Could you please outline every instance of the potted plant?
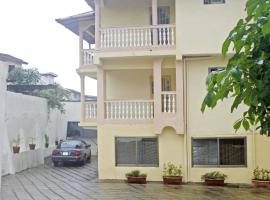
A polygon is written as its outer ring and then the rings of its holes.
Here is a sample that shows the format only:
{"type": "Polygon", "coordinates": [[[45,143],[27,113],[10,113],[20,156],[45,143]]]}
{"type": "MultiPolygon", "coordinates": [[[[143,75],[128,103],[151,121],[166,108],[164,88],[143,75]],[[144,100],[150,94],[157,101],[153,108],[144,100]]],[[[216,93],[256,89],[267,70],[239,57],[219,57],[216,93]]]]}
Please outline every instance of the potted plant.
{"type": "Polygon", "coordinates": [[[45,148],[48,148],[49,146],[49,136],[46,134],[44,135],[45,139],[45,148]]]}
{"type": "Polygon", "coordinates": [[[131,172],[126,174],[128,184],[129,183],[142,184],[146,184],[146,180],[147,176],[148,175],[140,173],[140,171],[138,170],[133,170],[135,171],[131,171],[131,172]]]}
{"type": "Polygon", "coordinates": [[[35,138],[34,137],[30,137],[31,141],[31,143],[29,145],[30,150],[35,150],[36,143],[35,145],[34,143],[35,138]]]}
{"type": "Polygon", "coordinates": [[[227,177],[228,176],[220,172],[216,171],[212,172],[211,172],[204,174],[201,178],[203,181],[204,179],[205,185],[212,186],[224,186],[224,182],[227,177]]]}
{"type": "Polygon", "coordinates": [[[270,170],[265,169],[257,167],[253,172],[254,178],[252,181],[253,185],[256,187],[270,187],[270,170]]]}
{"type": "Polygon", "coordinates": [[[20,142],[21,138],[20,140],[20,135],[16,135],[18,136],[16,138],[12,140],[13,144],[13,152],[14,154],[18,154],[20,151],[20,142]]]}
{"type": "Polygon", "coordinates": [[[174,185],[178,185],[182,184],[182,168],[181,166],[177,166],[173,164],[170,162],[169,161],[166,165],[166,162],[163,166],[163,183],[165,184],[174,185]]]}

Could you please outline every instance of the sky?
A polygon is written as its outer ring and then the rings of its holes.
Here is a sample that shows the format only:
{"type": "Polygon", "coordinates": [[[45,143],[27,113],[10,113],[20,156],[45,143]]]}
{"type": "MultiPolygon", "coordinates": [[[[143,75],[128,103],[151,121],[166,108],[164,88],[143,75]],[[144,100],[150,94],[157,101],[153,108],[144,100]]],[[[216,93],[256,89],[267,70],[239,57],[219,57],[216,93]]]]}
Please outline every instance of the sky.
{"type": "MultiPolygon", "coordinates": [[[[61,84],[63,87],[77,90],[80,91],[80,79],[75,70],[79,67],[79,40],[78,36],[56,22],[54,19],[61,18],[89,11],[91,9],[84,0],[0,0],[0,53],[6,53],[21,59],[29,63],[25,68],[33,67],[37,68],[41,73],[48,72],[52,72],[58,75],[57,82],[61,84]]],[[[97,90],[95,80],[88,78],[86,80],[86,94],[92,95],[96,95],[97,90]]]]}

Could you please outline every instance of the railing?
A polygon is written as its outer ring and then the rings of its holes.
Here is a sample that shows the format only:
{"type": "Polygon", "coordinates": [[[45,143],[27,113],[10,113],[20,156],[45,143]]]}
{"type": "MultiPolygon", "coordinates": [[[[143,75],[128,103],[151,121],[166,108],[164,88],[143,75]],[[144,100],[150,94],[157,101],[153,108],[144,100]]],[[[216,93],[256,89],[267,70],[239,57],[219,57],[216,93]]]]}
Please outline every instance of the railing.
{"type": "Polygon", "coordinates": [[[128,100],[126,101],[106,101],[105,104],[105,118],[108,119],[112,120],[119,119],[129,119],[142,120],[146,120],[153,119],[154,117],[154,102],[150,100],[137,100],[139,101],[132,100],[128,100]]]}
{"type": "Polygon", "coordinates": [[[160,25],[156,26],[136,27],[111,28],[100,28],[100,41],[101,39],[100,45],[101,49],[116,48],[134,48],[159,47],[166,47],[175,46],[175,25],[160,25]]]}
{"type": "Polygon", "coordinates": [[[83,51],[82,49],[82,61],[83,63],[81,64],[85,65],[89,65],[93,64],[94,51],[96,50],[90,49],[86,50],[85,48],[83,51]]]}
{"type": "Polygon", "coordinates": [[[175,113],[176,111],[176,92],[162,92],[162,112],[167,113],[175,113]]]}
{"type": "Polygon", "coordinates": [[[97,118],[97,103],[95,102],[85,102],[84,107],[85,105],[85,119],[88,120],[92,120],[97,118]]]}

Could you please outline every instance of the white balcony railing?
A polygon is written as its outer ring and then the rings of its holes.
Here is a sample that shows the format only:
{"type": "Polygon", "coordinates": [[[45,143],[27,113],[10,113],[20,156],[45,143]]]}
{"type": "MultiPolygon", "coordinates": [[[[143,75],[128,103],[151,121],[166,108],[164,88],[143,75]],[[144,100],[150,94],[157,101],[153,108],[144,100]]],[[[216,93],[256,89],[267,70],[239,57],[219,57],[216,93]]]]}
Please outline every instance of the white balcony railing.
{"type": "Polygon", "coordinates": [[[128,100],[126,101],[106,101],[105,104],[105,118],[108,119],[112,120],[119,119],[129,119],[142,120],[146,120],[153,119],[154,117],[154,102],[150,100],[137,100],[139,101],[132,100],[128,100]]]}
{"type": "Polygon", "coordinates": [[[112,28],[100,28],[100,41],[101,39],[100,45],[101,49],[127,48],[136,48],[159,47],[168,47],[175,46],[175,25],[160,25],[156,26],[134,27],[112,28]]]}
{"type": "Polygon", "coordinates": [[[96,50],[90,49],[84,49],[82,52],[82,58],[83,56],[82,61],[83,63],[81,64],[85,65],[89,65],[93,64],[94,51],[96,50]]]}
{"type": "Polygon", "coordinates": [[[176,92],[162,92],[162,112],[167,113],[175,113],[176,111],[176,92]]]}
{"type": "Polygon", "coordinates": [[[85,119],[88,120],[93,120],[97,118],[97,103],[95,102],[85,102],[84,106],[85,108],[85,119]]]}

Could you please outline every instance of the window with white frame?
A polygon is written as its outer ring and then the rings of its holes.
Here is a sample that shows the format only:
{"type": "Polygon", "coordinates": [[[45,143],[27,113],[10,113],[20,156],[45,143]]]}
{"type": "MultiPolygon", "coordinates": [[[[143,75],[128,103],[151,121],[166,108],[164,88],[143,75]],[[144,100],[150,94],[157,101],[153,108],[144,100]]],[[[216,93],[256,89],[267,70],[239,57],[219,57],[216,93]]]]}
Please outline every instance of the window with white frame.
{"type": "Polygon", "coordinates": [[[116,166],[157,166],[159,165],[158,158],[158,142],[157,138],[152,138],[132,137],[116,137],[115,141],[116,155],[116,166]]]}
{"type": "Polygon", "coordinates": [[[246,138],[206,138],[208,139],[202,138],[204,139],[192,139],[192,165],[195,166],[211,166],[209,167],[237,166],[241,167],[246,166],[246,138]]]}
{"type": "Polygon", "coordinates": [[[204,0],[204,4],[225,4],[225,0],[204,0]]]}

